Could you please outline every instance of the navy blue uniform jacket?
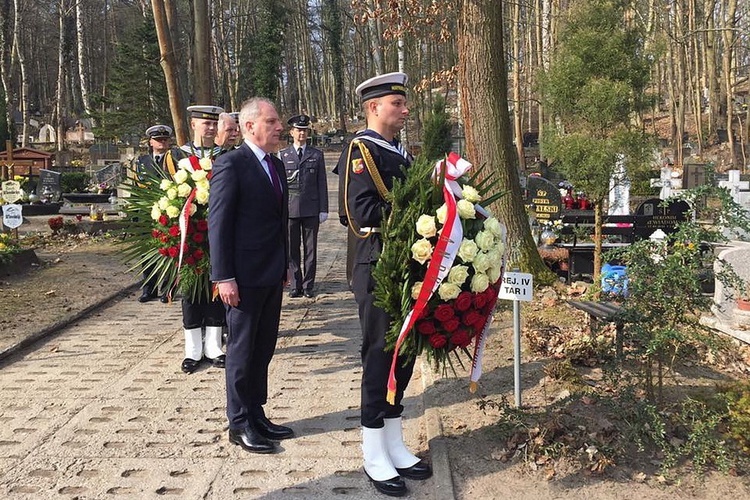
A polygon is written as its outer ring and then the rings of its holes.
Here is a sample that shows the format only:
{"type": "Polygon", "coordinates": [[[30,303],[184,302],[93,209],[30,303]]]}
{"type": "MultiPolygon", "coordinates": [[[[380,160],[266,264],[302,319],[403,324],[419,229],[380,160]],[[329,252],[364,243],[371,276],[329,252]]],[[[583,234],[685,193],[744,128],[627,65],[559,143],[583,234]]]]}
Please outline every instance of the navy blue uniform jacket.
{"type": "Polygon", "coordinates": [[[240,147],[221,155],[214,163],[210,183],[208,231],[210,245],[211,281],[219,281],[234,278],[239,286],[252,288],[275,286],[286,279],[288,247],[287,231],[288,209],[288,191],[284,167],[278,158],[270,156],[283,190],[283,199],[279,202],[273,186],[263,167],[247,144],[243,143],[240,147]]]}

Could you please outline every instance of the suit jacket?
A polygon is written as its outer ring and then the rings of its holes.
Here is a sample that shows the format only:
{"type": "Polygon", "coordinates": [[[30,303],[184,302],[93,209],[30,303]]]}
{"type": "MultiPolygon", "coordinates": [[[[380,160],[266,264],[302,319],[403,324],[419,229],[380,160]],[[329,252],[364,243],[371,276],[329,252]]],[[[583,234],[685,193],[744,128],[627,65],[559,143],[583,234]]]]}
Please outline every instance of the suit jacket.
{"type": "Polygon", "coordinates": [[[289,218],[318,217],[319,212],[328,212],[328,193],[324,158],[322,150],[307,146],[301,159],[298,156],[293,144],[280,151],[279,155],[285,167],[289,188],[289,218]]]}
{"type": "Polygon", "coordinates": [[[262,165],[248,145],[244,143],[239,148],[223,154],[214,162],[210,184],[208,227],[212,281],[235,279],[239,287],[264,287],[275,286],[286,279],[288,248],[288,189],[283,165],[277,157],[271,155],[273,166],[282,186],[283,194],[280,204],[271,182],[262,165]]]}
{"type": "Polygon", "coordinates": [[[162,155],[159,162],[156,161],[153,154],[146,154],[138,157],[136,161],[136,175],[139,181],[143,181],[147,175],[154,177],[165,177],[163,165],[165,155],[162,155]]]}

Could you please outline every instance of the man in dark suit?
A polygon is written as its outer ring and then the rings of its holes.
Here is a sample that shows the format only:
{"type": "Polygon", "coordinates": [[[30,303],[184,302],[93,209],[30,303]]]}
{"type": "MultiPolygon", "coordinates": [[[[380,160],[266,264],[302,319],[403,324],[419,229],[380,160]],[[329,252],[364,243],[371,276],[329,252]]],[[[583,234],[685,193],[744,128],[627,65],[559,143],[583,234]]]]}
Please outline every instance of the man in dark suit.
{"type": "Polygon", "coordinates": [[[311,121],[309,116],[302,114],[290,118],[287,123],[291,126],[290,133],[294,141],[292,145],[280,151],[279,155],[284,163],[289,190],[289,235],[290,297],[305,296],[312,299],[316,272],[318,226],[328,218],[328,200],[325,164],[323,152],[306,144],[311,121]],[[303,249],[304,265],[300,251],[300,243],[303,249]]]}
{"type": "Polygon", "coordinates": [[[277,151],[283,127],[273,103],[265,98],[253,98],[243,104],[240,114],[240,127],[244,140],[240,147],[221,155],[214,164],[210,185],[208,231],[211,250],[211,277],[226,308],[228,331],[226,362],[227,413],[229,424],[229,441],[255,453],[271,453],[277,449],[273,441],[294,436],[291,428],[272,423],[266,416],[263,407],[267,403],[268,385],[268,368],[277,342],[282,297],[287,275],[288,242],[287,238],[288,192],[283,163],[270,153],[277,151]]]}
{"type": "MultiPolygon", "coordinates": [[[[164,125],[155,125],[146,129],[146,136],[148,137],[149,149],[148,154],[142,155],[137,158],[135,166],[135,175],[139,181],[143,181],[147,176],[157,177],[162,177],[166,175],[163,165],[165,155],[170,148],[172,131],[171,127],[164,125]]],[[[156,276],[150,276],[152,270],[148,269],[144,269],[143,276],[142,294],[137,300],[142,303],[147,302],[157,297],[158,293],[158,281],[156,276]]],[[[161,303],[168,303],[168,298],[165,290],[161,297],[161,303]]]]}

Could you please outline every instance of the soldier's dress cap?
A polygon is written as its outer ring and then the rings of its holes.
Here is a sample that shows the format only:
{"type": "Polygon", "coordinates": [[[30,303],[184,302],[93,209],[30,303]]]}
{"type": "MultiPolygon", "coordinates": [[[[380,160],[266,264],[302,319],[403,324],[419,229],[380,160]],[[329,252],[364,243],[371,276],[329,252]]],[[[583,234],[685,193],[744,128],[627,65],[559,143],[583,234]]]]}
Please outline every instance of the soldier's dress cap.
{"type": "Polygon", "coordinates": [[[173,131],[171,127],[164,125],[155,125],[150,127],[146,131],[146,135],[150,138],[167,138],[171,137],[173,131]]]}
{"type": "Polygon", "coordinates": [[[190,118],[199,118],[211,120],[218,120],[219,114],[224,112],[223,108],[217,106],[203,105],[195,105],[187,107],[187,110],[190,114],[190,118]]]}
{"type": "Polygon", "coordinates": [[[360,96],[362,103],[370,99],[389,95],[396,94],[406,96],[406,84],[409,78],[405,73],[399,72],[394,72],[373,77],[359,84],[354,91],[360,96]]]}
{"type": "Polygon", "coordinates": [[[286,122],[294,128],[302,129],[306,129],[310,128],[311,121],[310,117],[304,114],[300,114],[292,117],[286,122]]]}
{"type": "Polygon", "coordinates": [[[239,124],[239,112],[230,112],[229,115],[232,116],[237,124],[239,124]]]}

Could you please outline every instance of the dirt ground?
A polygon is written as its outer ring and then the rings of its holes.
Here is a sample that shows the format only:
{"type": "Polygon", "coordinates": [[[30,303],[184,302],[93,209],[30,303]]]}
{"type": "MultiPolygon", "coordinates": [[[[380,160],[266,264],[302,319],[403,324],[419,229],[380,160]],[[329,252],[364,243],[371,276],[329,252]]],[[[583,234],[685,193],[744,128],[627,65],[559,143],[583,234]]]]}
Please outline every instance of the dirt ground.
{"type": "MultiPolygon", "coordinates": [[[[699,498],[703,499],[750,498],[750,482],[742,470],[728,474],[712,473],[700,479],[686,470],[668,478],[663,477],[653,462],[615,463],[600,474],[590,472],[572,460],[528,460],[521,449],[516,453],[508,449],[508,442],[501,438],[498,424],[503,418],[500,408],[490,404],[482,408],[481,401],[501,402],[504,398],[512,406],[514,399],[512,320],[508,310],[500,314],[488,343],[483,374],[477,394],[469,393],[466,371],[459,368],[457,376],[431,373],[426,377],[425,406],[439,410],[450,462],[456,498],[573,499],[652,499],[699,498]]],[[[0,276],[0,344],[2,348],[31,333],[47,328],[108,295],[114,290],[136,283],[139,277],[121,261],[112,239],[86,236],[72,236],[41,245],[35,251],[42,264],[31,268],[22,274],[0,276]]],[[[543,369],[551,360],[533,356],[524,345],[522,372],[523,405],[528,408],[541,408],[566,395],[566,389],[547,377],[543,369]]],[[[710,367],[681,365],[672,378],[673,384],[685,387],[704,386],[711,390],[716,381],[730,376],[710,367]]],[[[568,308],[558,312],[569,320],[584,322],[583,317],[568,308]]],[[[36,229],[45,233],[43,221],[36,223],[36,229]]],[[[593,379],[596,369],[585,373],[593,379]]]]}

